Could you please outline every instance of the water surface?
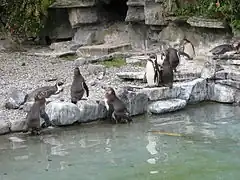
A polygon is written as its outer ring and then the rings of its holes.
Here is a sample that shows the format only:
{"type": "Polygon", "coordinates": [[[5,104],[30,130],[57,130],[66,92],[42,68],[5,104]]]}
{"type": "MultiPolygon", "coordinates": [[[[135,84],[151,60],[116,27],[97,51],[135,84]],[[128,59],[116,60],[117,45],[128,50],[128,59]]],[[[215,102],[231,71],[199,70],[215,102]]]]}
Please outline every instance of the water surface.
{"type": "Polygon", "coordinates": [[[240,108],[227,105],[217,104],[202,104],[189,107],[186,110],[159,116],[143,116],[134,119],[134,123],[130,125],[115,125],[104,123],[99,123],[46,130],[40,137],[29,136],[25,134],[13,134],[0,136],[0,180],[38,180],[47,179],[65,180],[69,179],[74,180],[121,180],[125,179],[134,180],[223,180],[237,180],[240,176],[240,121],[239,117],[240,113],[240,108]]]}

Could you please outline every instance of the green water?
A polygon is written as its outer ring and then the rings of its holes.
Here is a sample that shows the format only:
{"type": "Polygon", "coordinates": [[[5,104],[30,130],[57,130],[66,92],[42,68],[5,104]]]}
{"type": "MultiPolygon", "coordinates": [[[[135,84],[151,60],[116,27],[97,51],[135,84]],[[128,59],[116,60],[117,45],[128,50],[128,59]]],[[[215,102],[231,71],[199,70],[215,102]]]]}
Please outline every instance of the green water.
{"type": "Polygon", "coordinates": [[[216,104],[202,104],[200,105],[192,106],[183,111],[159,116],[145,116],[134,119],[134,124],[129,125],[113,125],[105,123],[99,123],[70,127],[51,129],[44,132],[44,134],[38,137],[32,137],[25,134],[12,134],[4,136],[0,136],[0,180],[46,180],[51,179],[64,180],[162,180],[237,180],[240,176],[240,108],[226,105],[216,104]],[[183,134],[183,136],[171,136],[148,132],[152,130],[183,134]],[[11,137],[17,137],[24,141],[17,142],[11,137]]]}

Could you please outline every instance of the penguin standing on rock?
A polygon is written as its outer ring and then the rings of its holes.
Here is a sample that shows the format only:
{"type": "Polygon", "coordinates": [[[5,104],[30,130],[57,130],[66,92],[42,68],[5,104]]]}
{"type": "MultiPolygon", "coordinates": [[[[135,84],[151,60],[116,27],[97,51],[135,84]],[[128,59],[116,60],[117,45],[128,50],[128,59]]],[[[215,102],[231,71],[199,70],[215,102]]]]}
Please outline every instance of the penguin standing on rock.
{"type": "MultiPolygon", "coordinates": [[[[160,66],[157,58],[157,55],[155,54],[150,54],[149,57],[148,61],[147,59],[146,70],[146,79],[149,87],[157,85],[158,86],[160,85],[161,81],[161,64],[160,66]]],[[[161,53],[161,59],[164,59],[164,55],[165,54],[161,53]]]]}
{"type": "Polygon", "coordinates": [[[162,84],[167,86],[171,89],[173,85],[173,79],[174,77],[173,68],[170,62],[170,51],[166,51],[166,55],[162,65],[161,78],[163,79],[161,80],[162,84]]]}
{"type": "Polygon", "coordinates": [[[116,124],[120,122],[121,123],[128,123],[132,122],[132,117],[131,119],[130,114],[125,105],[117,96],[113,88],[109,87],[108,87],[106,88],[105,89],[105,105],[108,111],[109,111],[110,108],[109,105],[112,106],[113,109],[112,118],[115,122],[116,124]]]}
{"type": "Polygon", "coordinates": [[[189,54],[189,58],[187,59],[192,59],[196,56],[195,49],[195,48],[191,41],[185,38],[183,40],[183,52],[187,54],[188,56],[189,54]]]}
{"type": "Polygon", "coordinates": [[[51,123],[48,116],[45,111],[45,105],[46,101],[45,96],[46,96],[45,92],[40,92],[36,94],[34,100],[35,98],[35,101],[33,105],[28,113],[26,118],[27,126],[27,131],[31,130],[31,134],[35,135],[39,135],[40,133],[41,128],[40,123],[40,119],[41,117],[44,119],[45,123],[47,126],[51,125],[51,123]]]}
{"type": "Polygon", "coordinates": [[[85,92],[86,92],[86,96],[88,97],[89,95],[89,91],[88,87],[85,82],[85,80],[80,72],[79,68],[77,67],[74,68],[74,72],[73,81],[71,87],[71,102],[75,104],[77,104],[78,101],[81,100],[85,92]]]}

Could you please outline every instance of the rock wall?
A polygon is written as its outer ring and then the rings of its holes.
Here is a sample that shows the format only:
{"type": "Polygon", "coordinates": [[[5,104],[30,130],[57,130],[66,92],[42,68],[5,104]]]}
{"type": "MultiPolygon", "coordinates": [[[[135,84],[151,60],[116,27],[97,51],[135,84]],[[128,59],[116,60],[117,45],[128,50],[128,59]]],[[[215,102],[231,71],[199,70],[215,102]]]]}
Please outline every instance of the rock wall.
{"type": "MultiPolygon", "coordinates": [[[[111,5],[112,2],[117,2],[121,0],[93,0],[89,1],[81,0],[72,0],[68,1],[64,0],[57,0],[49,9],[59,15],[58,11],[63,14],[60,16],[50,14],[51,19],[57,19],[57,17],[62,17],[58,21],[49,19],[48,22],[56,21],[57,23],[50,24],[52,27],[46,28],[45,32],[49,32],[49,37],[55,39],[65,37],[72,37],[74,43],[82,45],[87,45],[109,43],[105,38],[106,34],[108,34],[106,25],[109,21],[114,22],[122,21],[128,26],[127,30],[119,30],[129,33],[111,34],[113,36],[120,36],[113,42],[117,43],[122,39],[131,43],[133,49],[149,49],[159,47],[165,42],[173,43],[178,42],[184,37],[186,37],[193,42],[194,45],[197,46],[209,48],[213,43],[218,43],[223,41],[227,41],[233,36],[224,22],[196,17],[185,18],[179,17],[175,17],[173,13],[179,5],[186,3],[193,3],[196,1],[182,0],[177,4],[174,0],[161,1],[163,0],[128,0],[121,1],[122,4],[117,7],[114,7],[118,5],[111,5]],[[124,20],[119,18],[123,16],[125,16],[124,20]],[[128,8],[125,14],[124,9],[128,8]],[[119,16],[115,14],[119,12],[119,16]],[[120,9],[124,11],[117,11],[120,9]],[[126,2],[125,6],[123,2],[126,2]]],[[[117,29],[117,27],[112,27],[117,29]]]]}

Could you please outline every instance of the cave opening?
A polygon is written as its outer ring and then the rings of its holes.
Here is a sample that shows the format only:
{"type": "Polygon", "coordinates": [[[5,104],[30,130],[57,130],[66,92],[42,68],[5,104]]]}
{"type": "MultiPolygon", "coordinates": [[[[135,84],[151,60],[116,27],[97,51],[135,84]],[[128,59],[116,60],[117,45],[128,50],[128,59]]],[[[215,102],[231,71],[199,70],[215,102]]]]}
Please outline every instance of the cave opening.
{"type": "Polygon", "coordinates": [[[102,0],[101,3],[101,8],[105,16],[105,20],[112,21],[125,21],[125,20],[127,13],[128,8],[127,4],[127,0],[102,0]]]}

